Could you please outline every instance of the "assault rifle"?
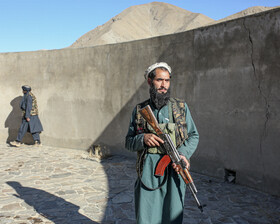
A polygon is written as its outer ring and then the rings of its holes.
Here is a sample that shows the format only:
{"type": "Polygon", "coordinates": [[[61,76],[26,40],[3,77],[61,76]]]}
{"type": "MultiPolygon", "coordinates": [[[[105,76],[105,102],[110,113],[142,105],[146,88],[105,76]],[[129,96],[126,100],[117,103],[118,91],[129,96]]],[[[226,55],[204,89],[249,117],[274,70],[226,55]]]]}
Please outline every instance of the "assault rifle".
{"type": "Polygon", "coordinates": [[[187,168],[186,167],[186,163],[181,159],[179,154],[169,135],[168,134],[164,134],[160,128],[156,119],[149,105],[147,105],[139,111],[145,120],[149,123],[156,133],[164,142],[162,146],[166,151],[167,155],[165,155],[159,163],[157,167],[155,175],[162,176],[166,167],[171,161],[176,164],[176,165],[179,169],[179,172],[184,181],[190,189],[191,193],[195,200],[197,205],[201,212],[203,212],[203,208],[205,205],[202,206],[199,201],[196,195],[197,194],[197,190],[192,178],[187,168]]]}

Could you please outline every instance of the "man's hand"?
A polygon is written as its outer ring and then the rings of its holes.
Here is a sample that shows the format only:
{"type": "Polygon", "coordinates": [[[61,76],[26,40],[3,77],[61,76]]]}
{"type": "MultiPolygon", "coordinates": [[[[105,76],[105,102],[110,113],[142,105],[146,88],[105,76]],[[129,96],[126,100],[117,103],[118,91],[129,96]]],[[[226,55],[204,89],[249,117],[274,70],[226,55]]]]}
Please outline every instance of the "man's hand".
{"type": "MultiPolygon", "coordinates": [[[[190,164],[186,158],[185,156],[181,155],[180,154],[180,158],[186,163],[186,167],[189,171],[190,165],[190,164]]],[[[179,167],[174,163],[173,162],[172,166],[175,171],[179,174],[179,167]]]]}
{"type": "Polygon", "coordinates": [[[150,134],[151,133],[147,134],[144,134],[144,142],[147,146],[151,147],[160,146],[160,143],[164,143],[164,141],[160,138],[154,134],[150,134]]]}
{"type": "Polygon", "coordinates": [[[30,120],[30,118],[26,118],[27,122],[31,121],[30,120]]]}

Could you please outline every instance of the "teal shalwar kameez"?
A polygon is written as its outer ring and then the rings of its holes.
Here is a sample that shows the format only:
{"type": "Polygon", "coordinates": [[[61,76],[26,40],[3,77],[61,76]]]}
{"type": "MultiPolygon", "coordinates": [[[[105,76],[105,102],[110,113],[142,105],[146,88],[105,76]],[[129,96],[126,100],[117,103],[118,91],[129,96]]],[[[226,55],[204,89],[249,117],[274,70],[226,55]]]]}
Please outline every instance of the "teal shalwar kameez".
{"type": "MultiPolygon", "coordinates": [[[[167,181],[163,183],[165,177],[157,177],[154,175],[156,166],[159,161],[163,156],[162,154],[155,154],[147,153],[145,158],[141,180],[138,176],[135,185],[135,208],[137,224],[180,224],[183,220],[183,213],[186,185],[181,177],[174,170],[170,164],[166,169],[165,174],[167,174],[167,181]],[[158,187],[161,183],[165,184],[160,188],[155,190],[150,190],[158,187]]],[[[179,153],[183,155],[189,160],[196,149],[199,140],[199,136],[188,107],[185,102],[186,119],[188,138],[181,147],[178,148],[179,153]]],[[[128,132],[126,138],[126,148],[130,151],[140,151],[147,147],[144,143],[144,134],[136,134],[136,129],[135,121],[136,109],[135,107],[131,118],[128,132]]],[[[159,110],[154,107],[152,103],[149,104],[153,112],[159,123],[173,123],[170,119],[170,114],[169,112],[170,108],[170,102],[159,110]]]]}

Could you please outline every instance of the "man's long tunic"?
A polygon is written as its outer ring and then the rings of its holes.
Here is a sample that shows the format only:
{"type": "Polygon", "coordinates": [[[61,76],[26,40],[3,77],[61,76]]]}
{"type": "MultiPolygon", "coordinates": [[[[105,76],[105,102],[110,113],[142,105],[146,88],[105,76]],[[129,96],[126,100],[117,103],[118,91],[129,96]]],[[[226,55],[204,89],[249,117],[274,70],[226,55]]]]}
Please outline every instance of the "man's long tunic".
{"type": "Polygon", "coordinates": [[[40,140],[40,138],[38,134],[39,133],[43,131],[43,128],[39,118],[38,115],[33,115],[33,116],[30,114],[32,109],[32,97],[27,93],[25,93],[20,106],[23,111],[25,112],[23,117],[21,126],[18,133],[17,140],[17,141],[21,142],[26,132],[27,131],[28,131],[33,135],[34,141],[39,140],[40,140]],[[25,119],[30,117],[30,121],[29,122],[25,119]]]}
{"type": "MultiPolygon", "coordinates": [[[[135,184],[135,203],[136,219],[138,224],[158,224],[171,223],[175,224],[182,223],[183,217],[183,211],[186,185],[183,180],[173,169],[170,165],[167,168],[167,181],[160,189],[152,190],[146,188],[143,183],[149,188],[157,188],[163,181],[165,177],[157,177],[154,175],[156,166],[163,155],[159,154],[153,154],[147,153],[145,160],[141,179],[138,177],[135,184]]],[[[185,102],[186,120],[188,134],[188,138],[181,147],[178,148],[179,153],[183,155],[189,160],[196,149],[199,140],[199,136],[188,107],[185,102]]],[[[136,134],[136,125],[135,123],[136,107],[132,114],[128,131],[126,138],[126,148],[130,151],[140,151],[147,147],[144,143],[144,134],[136,134]]],[[[168,111],[170,107],[167,105],[158,110],[150,102],[150,106],[159,123],[169,123],[169,115],[168,111]]]]}

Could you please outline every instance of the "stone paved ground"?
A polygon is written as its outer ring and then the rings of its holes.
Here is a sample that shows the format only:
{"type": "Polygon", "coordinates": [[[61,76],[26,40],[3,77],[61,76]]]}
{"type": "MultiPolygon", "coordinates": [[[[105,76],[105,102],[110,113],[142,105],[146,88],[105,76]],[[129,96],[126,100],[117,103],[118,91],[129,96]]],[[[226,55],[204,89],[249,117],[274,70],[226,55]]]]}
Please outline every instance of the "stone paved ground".
{"type": "MultiPolygon", "coordinates": [[[[134,222],[133,189],[136,173],[134,167],[135,161],[121,156],[114,156],[100,162],[96,159],[91,157],[84,151],[43,146],[44,147],[25,146],[18,148],[10,147],[5,144],[0,144],[0,224],[54,223],[58,224],[71,223],[75,224],[86,223],[130,224],[134,222]]],[[[221,180],[193,173],[192,174],[199,192],[198,196],[200,201],[207,204],[204,212],[200,213],[190,195],[187,193],[184,217],[184,223],[215,224],[259,224],[280,223],[280,198],[240,186],[226,183],[221,180]]]]}

